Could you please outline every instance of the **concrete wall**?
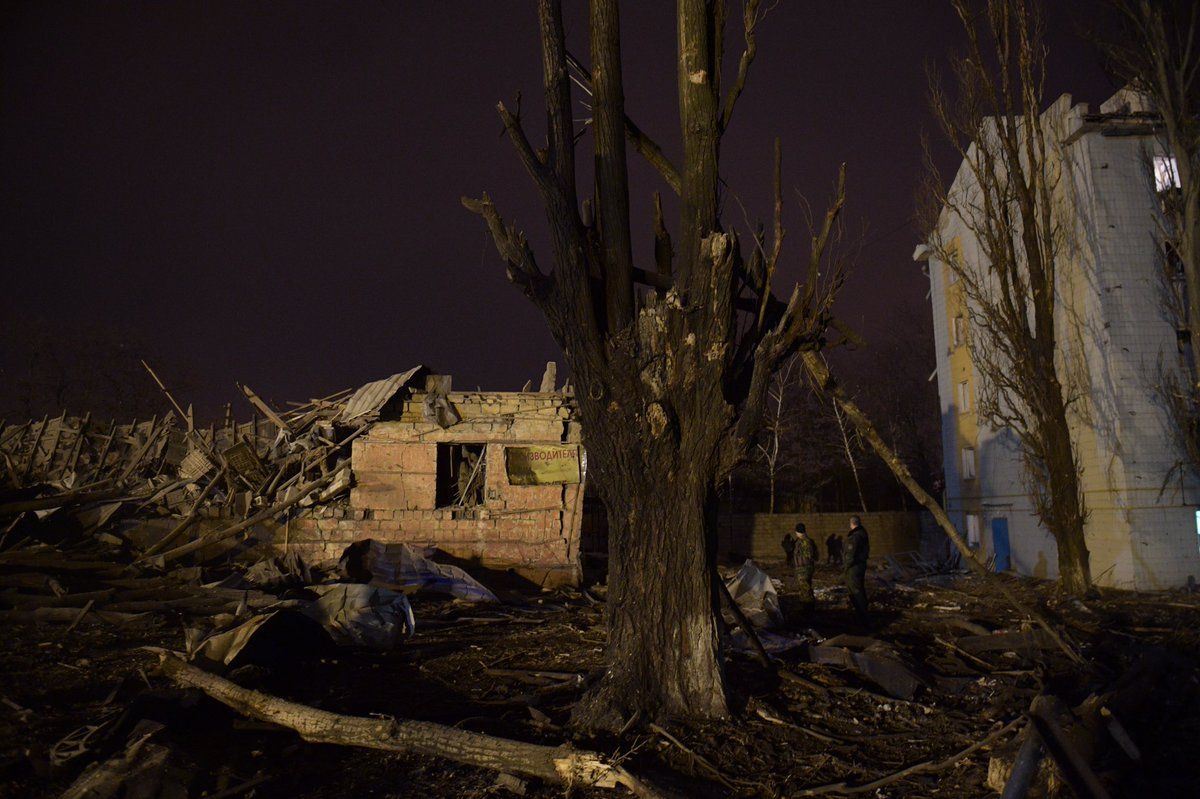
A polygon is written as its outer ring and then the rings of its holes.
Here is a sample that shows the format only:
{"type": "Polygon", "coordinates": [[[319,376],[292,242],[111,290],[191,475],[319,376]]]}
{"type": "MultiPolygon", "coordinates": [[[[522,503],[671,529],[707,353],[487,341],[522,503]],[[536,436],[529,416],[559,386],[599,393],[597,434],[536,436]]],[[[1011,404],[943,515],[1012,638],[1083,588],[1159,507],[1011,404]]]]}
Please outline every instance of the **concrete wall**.
{"type": "Polygon", "coordinates": [[[378,423],[352,445],[352,468],[355,481],[348,508],[319,508],[289,522],[289,544],[313,560],[338,557],[348,544],[367,538],[438,548],[453,557],[475,562],[486,568],[514,571],[539,584],[548,586],[578,582],[580,575],[579,543],[582,518],[582,484],[510,485],[505,466],[506,446],[580,442],[578,424],[572,420],[571,400],[561,394],[452,392],[448,398],[463,419],[446,430],[423,420],[420,394],[406,402],[399,420],[378,423]],[[439,443],[485,444],[484,504],[471,508],[436,507],[437,447],[439,443]]]}
{"type": "MultiPolygon", "coordinates": [[[[822,562],[827,558],[825,539],[833,532],[844,538],[849,529],[849,513],[803,513],[798,514],[737,514],[722,516],[718,523],[718,551],[721,558],[752,558],[757,561],[770,562],[784,559],[781,541],[784,535],[794,529],[796,522],[803,522],[817,546],[822,562]]],[[[920,528],[919,513],[898,511],[860,514],[870,539],[870,553],[872,558],[900,552],[918,550],[920,543],[920,528]]]]}

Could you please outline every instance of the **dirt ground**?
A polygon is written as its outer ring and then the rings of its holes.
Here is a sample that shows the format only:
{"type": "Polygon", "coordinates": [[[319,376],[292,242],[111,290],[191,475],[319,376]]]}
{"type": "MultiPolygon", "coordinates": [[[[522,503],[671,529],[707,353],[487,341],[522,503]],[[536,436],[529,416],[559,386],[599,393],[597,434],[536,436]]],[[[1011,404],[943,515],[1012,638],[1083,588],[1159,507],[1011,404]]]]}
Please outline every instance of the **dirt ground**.
{"type": "MultiPolygon", "coordinates": [[[[251,666],[230,679],[288,699],[340,713],[429,720],[485,733],[554,745],[567,741],[624,759],[628,766],[662,778],[689,796],[795,796],[828,783],[860,785],[921,762],[943,760],[1021,716],[1038,693],[1051,691],[1071,706],[1111,686],[1149,657],[1158,665],[1138,713],[1120,718],[1142,755],[1136,762],[1108,740],[1097,760],[1114,796],[1190,796],[1200,782],[1200,629],[1200,596],[1181,593],[1151,596],[1112,592],[1082,602],[1060,598],[1051,584],[1005,577],[1009,585],[1061,627],[1094,665],[1088,672],[1054,649],[965,655],[953,642],[973,630],[1015,630],[1022,622],[984,580],[961,575],[895,581],[878,569],[869,580],[874,616],[865,629],[854,622],[836,571],[823,568],[818,575],[819,607],[802,616],[789,579],[781,596],[787,632],[804,633],[814,641],[845,633],[870,636],[893,646],[923,683],[911,701],[896,699],[849,669],[808,662],[803,646],[780,655],[781,670],[802,680],[770,674],[747,655],[730,653],[728,676],[737,716],[723,724],[666,727],[668,734],[635,726],[619,738],[577,738],[566,728],[572,704],[604,667],[603,601],[575,591],[508,597],[518,603],[487,607],[416,595],[417,632],[401,647],[386,653],[344,650],[291,657],[269,671],[251,666]]],[[[200,693],[178,689],[156,671],[157,656],[143,647],[183,648],[184,617],[155,613],[118,626],[86,618],[76,626],[5,622],[0,652],[0,797],[58,797],[88,764],[121,750],[137,719],[156,719],[167,726],[154,740],[167,747],[173,782],[190,797],[489,797],[612,796],[618,793],[580,787],[570,791],[526,780],[505,788],[495,774],[436,759],[305,743],[293,732],[243,719],[200,693]],[[98,726],[83,754],[51,767],[51,749],[67,735],[98,726]]],[[[992,747],[985,747],[942,770],[907,777],[868,793],[876,797],[994,797],[984,783],[992,747]]],[[[95,589],[76,573],[59,578],[72,591],[95,589]]]]}

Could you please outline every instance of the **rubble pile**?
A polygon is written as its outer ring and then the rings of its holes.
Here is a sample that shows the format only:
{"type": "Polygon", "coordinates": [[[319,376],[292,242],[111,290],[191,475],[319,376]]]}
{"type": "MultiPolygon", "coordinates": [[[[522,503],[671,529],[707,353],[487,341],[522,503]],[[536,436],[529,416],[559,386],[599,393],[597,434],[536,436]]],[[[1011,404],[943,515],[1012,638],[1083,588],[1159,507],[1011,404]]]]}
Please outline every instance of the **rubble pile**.
{"type": "Polygon", "coordinates": [[[90,416],[46,418],[17,425],[0,425],[0,459],[5,469],[0,482],[0,549],[19,541],[40,539],[44,530],[59,539],[68,534],[75,542],[92,536],[161,567],[184,556],[251,530],[257,523],[279,518],[292,508],[333,502],[344,496],[351,484],[349,446],[378,418],[382,408],[419,371],[419,367],[402,374],[279,411],[266,404],[248,386],[241,389],[257,412],[252,422],[237,425],[228,411],[225,425],[195,426],[189,411],[178,410],[146,421],[96,426],[90,416]],[[174,517],[178,524],[166,530],[141,531],[130,520],[174,517]],[[196,535],[202,519],[223,519],[230,523],[196,535]]]}
{"type": "MultiPolygon", "coordinates": [[[[259,570],[180,566],[162,575],[134,577],[92,549],[62,553],[43,546],[0,555],[3,597],[56,611],[35,624],[11,611],[7,650],[0,662],[10,681],[0,692],[0,739],[23,742],[4,753],[8,778],[22,796],[139,795],[130,788],[148,780],[158,787],[146,796],[221,795],[320,797],[371,793],[384,784],[389,795],[559,796],[562,788],[514,769],[497,774],[409,751],[396,757],[346,746],[311,747],[280,727],[275,711],[284,700],[290,718],[360,719],[401,726],[409,719],[556,748],[568,736],[572,707],[604,673],[604,586],[525,596],[503,593],[504,603],[472,603],[447,592],[415,596],[281,560],[259,570]],[[178,686],[199,688],[231,711],[178,686]]],[[[1060,599],[1047,584],[1015,580],[1093,659],[1091,671],[1082,671],[977,577],[941,574],[900,581],[878,568],[869,580],[878,623],[868,630],[857,628],[835,571],[818,571],[818,612],[801,616],[787,577],[763,579],[742,563],[761,591],[748,592],[783,614],[759,629],[799,643],[772,654],[775,672],[765,672],[751,656],[731,650],[728,671],[740,712],[729,723],[677,728],[639,727],[604,745],[631,768],[668,768],[680,795],[729,796],[857,795],[979,797],[992,795],[1010,780],[1030,718],[1086,759],[1108,793],[1080,795],[1185,795],[1196,768],[1182,753],[1200,707],[1194,667],[1200,599],[1183,593],[1170,601],[1110,593],[1086,603],[1060,599]],[[1094,716],[1103,736],[1084,739],[1078,732],[1094,716]]],[[[1072,785],[1047,753],[1029,796],[1071,796],[1072,785]]],[[[386,581],[425,579],[434,567],[405,572],[395,558],[378,566],[386,581]]],[[[576,786],[572,796],[612,795],[608,788],[576,786]]],[[[377,560],[387,548],[367,545],[377,560]]]]}
{"type": "MultiPolygon", "coordinates": [[[[1024,779],[1023,796],[1114,796],[1151,785],[1155,795],[1184,795],[1198,765],[1178,764],[1200,717],[1196,594],[1146,598],[1109,590],[1087,600],[1064,599],[1038,581],[964,574],[956,559],[936,563],[908,554],[879,560],[869,579],[874,621],[866,627],[851,613],[838,572],[819,568],[816,611],[806,612],[787,575],[750,560],[722,567],[727,670],[736,719],[682,729],[635,721],[614,739],[566,741],[574,705],[605,674],[605,587],[512,591],[405,543],[368,539],[347,545],[340,559],[308,564],[293,550],[256,539],[259,524],[286,524],[298,508],[340,508],[350,485],[349,449],[418,371],[278,411],[243,388],[258,417],[248,425],[196,427],[182,408],[159,419],[93,427],[87,415],[0,427],[0,615],[7,645],[0,652],[0,796],[127,797],[371,796],[383,784],[389,795],[540,796],[599,796],[626,789],[643,796],[989,796],[1024,779]],[[1056,630],[1050,633],[1000,594],[1017,590],[1056,630]],[[632,776],[666,771],[667,790],[632,776]]],[[[430,424],[454,426],[454,406],[428,390],[424,412],[430,424]]]]}

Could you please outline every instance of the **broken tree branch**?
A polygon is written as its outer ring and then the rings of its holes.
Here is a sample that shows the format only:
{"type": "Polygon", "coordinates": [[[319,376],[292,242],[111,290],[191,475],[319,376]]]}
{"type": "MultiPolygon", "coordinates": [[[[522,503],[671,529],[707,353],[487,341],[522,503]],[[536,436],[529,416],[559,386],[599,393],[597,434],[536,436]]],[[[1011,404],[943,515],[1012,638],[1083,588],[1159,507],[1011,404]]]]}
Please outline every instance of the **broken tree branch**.
{"type": "Polygon", "coordinates": [[[950,768],[976,751],[991,744],[1017,727],[1025,720],[1023,715],[1000,727],[981,740],[941,761],[926,760],[900,770],[872,782],[858,785],[849,785],[844,782],[833,783],[802,790],[793,795],[800,797],[815,796],[827,794],[854,794],[873,793],[878,789],[913,775],[918,774],[939,772],[950,768]]]}
{"type": "Polygon", "coordinates": [[[662,796],[620,766],[608,763],[602,755],[584,750],[576,750],[567,745],[553,747],[500,738],[429,722],[343,715],[303,705],[239,686],[230,681],[197,668],[171,653],[159,653],[163,673],[179,685],[197,688],[228,707],[248,717],[292,729],[307,741],[428,755],[498,772],[519,774],[570,787],[591,787],[614,788],[620,784],[642,798],[662,796]]]}
{"type": "MultiPolygon", "coordinates": [[[[896,477],[920,504],[930,512],[949,539],[976,573],[984,577],[994,577],[992,573],[960,535],[941,505],[916,482],[908,468],[891,447],[884,441],[871,421],[835,380],[819,352],[803,351],[800,356],[817,389],[830,395],[896,477]]],[[[1086,666],[1086,661],[1041,614],[1036,612],[1015,596],[1002,582],[997,580],[995,584],[1002,595],[1021,613],[1032,619],[1047,632],[1063,652],[1073,661],[1086,666]]]]}
{"type": "Polygon", "coordinates": [[[725,582],[717,575],[715,579],[719,587],[722,600],[731,611],[740,626],[754,646],[757,658],[762,666],[773,673],[776,669],[760,639],[749,620],[731,595],[725,582]]]}
{"type": "Polygon", "coordinates": [[[757,53],[757,47],[755,34],[757,25],[761,18],[759,14],[760,0],[747,0],[743,10],[743,20],[745,48],[740,58],[736,78],[726,98],[720,121],[720,127],[723,132],[728,128],[737,102],[745,86],[748,75],[749,69],[757,53]]]}
{"type": "MultiPolygon", "coordinates": [[[[639,128],[626,114],[624,120],[624,128],[626,137],[648,164],[657,171],[677,196],[681,193],[681,179],[677,167],[669,161],[658,144],[639,128]]],[[[585,85],[584,90],[590,92],[592,77],[590,72],[568,51],[565,56],[572,69],[576,70],[585,85]]]]}

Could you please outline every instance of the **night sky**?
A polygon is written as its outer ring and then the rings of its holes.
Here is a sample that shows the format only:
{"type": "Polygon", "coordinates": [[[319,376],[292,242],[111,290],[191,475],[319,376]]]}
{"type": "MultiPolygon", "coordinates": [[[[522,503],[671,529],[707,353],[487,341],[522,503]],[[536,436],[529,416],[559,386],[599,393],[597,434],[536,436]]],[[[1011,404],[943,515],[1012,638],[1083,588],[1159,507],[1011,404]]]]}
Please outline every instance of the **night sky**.
{"type": "MultiPolygon", "coordinates": [[[[545,267],[551,264],[541,203],[501,131],[493,106],[520,93],[531,139],[541,141],[543,124],[535,11],[529,0],[329,3],[175,2],[59,4],[41,0],[5,10],[0,37],[0,194],[1,316],[38,318],[65,337],[118,328],[154,344],[162,370],[190,376],[190,399],[204,415],[235,395],[236,380],[277,401],[323,395],[423,363],[454,375],[456,388],[516,389],[559,355],[538,313],[510,284],[480,221],[460,207],[459,197],[489,191],[504,215],[526,229],[545,267]]],[[[760,28],[758,58],[723,148],[726,226],[740,230],[769,214],[771,141],[782,137],[790,235],[783,252],[796,264],[806,240],[797,191],[821,214],[841,161],[848,163],[847,231],[866,243],[842,301],[843,318],[872,338],[886,337],[897,314],[926,311],[927,282],[910,258],[918,236],[910,220],[921,172],[920,132],[930,126],[923,64],[962,42],[958,23],[946,0],[807,2],[782,0],[760,28]]],[[[677,151],[673,2],[625,2],[622,23],[628,113],[674,157],[677,151]]],[[[1112,92],[1090,45],[1076,37],[1099,3],[1052,3],[1047,101],[1065,90],[1095,107],[1112,92]]],[[[636,258],[652,261],[648,201],[661,184],[630,150],[636,258]]],[[[586,61],[585,3],[567,2],[569,47],[586,61]]],[[[727,48],[731,63],[740,52],[740,17],[733,12],[727,48]]],[[[590,137],[581,140],[581,165],[590,163],[590,137]]]]}

